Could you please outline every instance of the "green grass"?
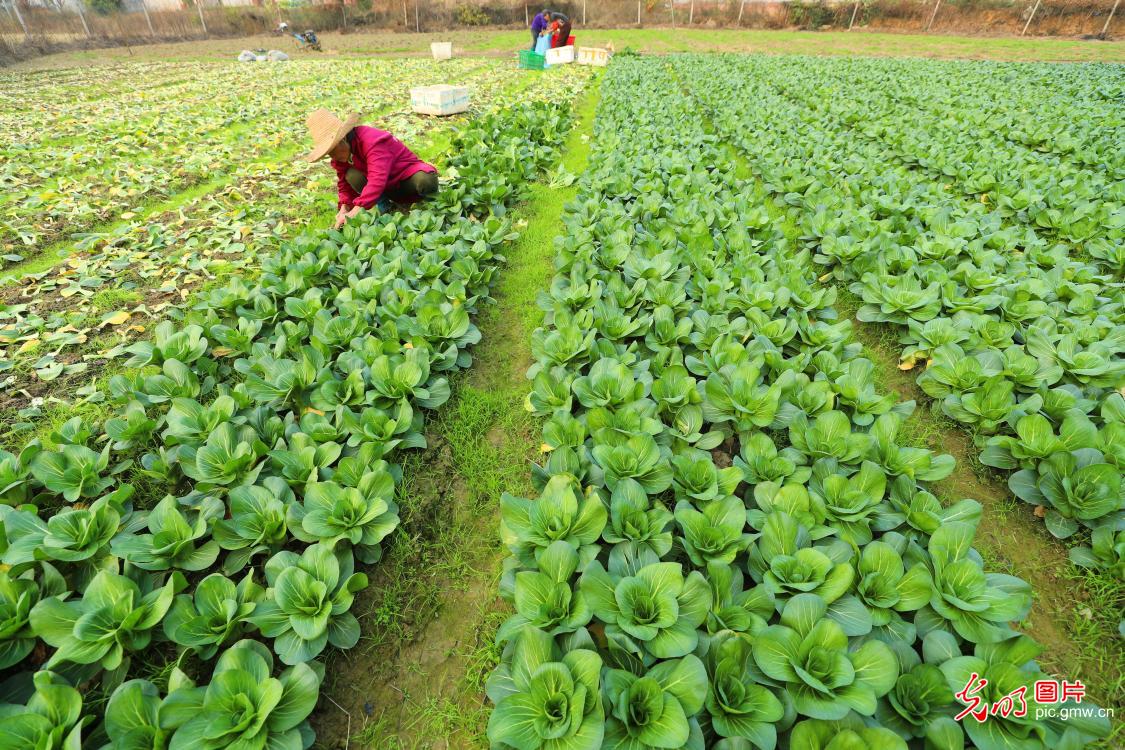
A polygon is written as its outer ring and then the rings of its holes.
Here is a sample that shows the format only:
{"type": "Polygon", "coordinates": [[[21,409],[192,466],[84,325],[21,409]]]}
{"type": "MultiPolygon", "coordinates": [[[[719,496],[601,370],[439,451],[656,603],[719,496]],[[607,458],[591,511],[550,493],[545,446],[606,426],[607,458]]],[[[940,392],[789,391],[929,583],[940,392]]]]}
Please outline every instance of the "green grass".
{"type": "MultiPolygon", "coordinates": [[[[655,53],[725,51],[843,55],[901,56],[980,59],[1063,61],[1120,61],[1125,59],[1125,43],[1036,38],[996,37],[976,37],[934,34],[827,31],[680,28],[587,29],[576,27],[573,32],[579,45],[600,46],[612,41],[618,51],[628,46],[641,51],[655,53]]],[[[527,43],[528,32],[522,29],[518,31],[501,31],[482,38],[470,38],[463,44],[465,51],[488,52],[520,48],[527,43]]],[[[457,43],[458,31],[448,35],[457,43]]],[[[645,23],[652,23],[654,19],[650,13],[645,23]]],[[[670,19],[658,22],[666,26],[670,19]]]]}
{"type": "Polygon", "coordinates": [[[143,295],[135,290],[116,288],[112,288],[97,292],[90,297],[89,302],[94,312],[102,313],[115,310],[138,303],[143,299],[143,295]]]}
{"type": "MultiPolygon", "coordinates": [[[[865,31],[809,31],[742,29],[667,28],[669,19],[654,27],[617,29],[575,28],[573,33],[579,46],[601,46],[612,41],[618,51],[629,47],[645,53],[698,52],[757,52],[775,54],[853,55],[1033,61],[1125,62],[1125,42],[1032,37],[972,36],[865,31]]],[[[459,55],[507,55],[528,45],[527,29],[509,30],[444,29],[440,32],[408,33],[367,30],[345,34],[326,32],[321,36],[324,49],[345,57],[428,56],[431,41],[451,41],[459,55]]],[[[29,70],[148,61],[217,61],[229,64],[242,48],[277,45],[274,36],[262,36],[160,44],[56,54],[17,64],[16,69],[29,70]]],[[[314,53],[298,53],[291,64],[325,57],[314,53]]],[[[658,20],[655,14],[647,14],[646,25],[658,20]]]]}

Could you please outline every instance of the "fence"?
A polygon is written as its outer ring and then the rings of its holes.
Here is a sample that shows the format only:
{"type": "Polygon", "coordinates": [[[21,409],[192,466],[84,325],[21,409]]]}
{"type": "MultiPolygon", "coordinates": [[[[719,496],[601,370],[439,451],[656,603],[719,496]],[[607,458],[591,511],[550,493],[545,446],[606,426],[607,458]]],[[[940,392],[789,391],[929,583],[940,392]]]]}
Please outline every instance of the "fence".
{"type": "MultiPolygon", "coordinates": [[[[343,30],[439,31],[454,28],[524,26],[544,3],[518,0],[354,0],[301,4],[294,0],[211,0],[0,0],[0,62],[71,47],[119,46],[161,41],[243,36],[270,31],[283,19],[292,29],[343,30]]],[[[865,27],[882,30],[1111,37],[1124,31],[1117,5],[1121,0],[801,0],[545,0],[548,7],[568,13],[576,28],[797,28],[808,29],[865,27]]]]}

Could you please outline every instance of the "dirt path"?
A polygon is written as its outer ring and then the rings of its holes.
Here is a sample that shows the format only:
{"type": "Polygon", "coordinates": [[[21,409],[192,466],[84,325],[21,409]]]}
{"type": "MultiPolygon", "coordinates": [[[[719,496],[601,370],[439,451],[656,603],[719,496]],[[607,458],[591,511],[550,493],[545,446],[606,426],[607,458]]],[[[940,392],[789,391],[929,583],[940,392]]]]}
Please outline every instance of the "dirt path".
{"type": "MultiPolygon", "coordinates": [[[[492,644],[496,630],[508,613],[496,592],[505,553],[497,535],[500,493],[532,494],[527,463],[536,459],[539,426],[523,407],[532,332],[543,320],[534,298],[548,287],[553,270],[553,241],[564,202],[573,198],[575,188],[549,188],[541,183],[532,187],[532,199],[516,215],[526,222],[493,294],[497,302],[477,321],[484,339],[473,352],[475,363],[455,384],[454,398],[428,426],[428,449],[407,459],[399,500],[402,524],[366,590],[353,607],[364,632],[359,646],[347,652],[334,652],[328,661],[321,702],[314,717],[318,747],[393,750],[484,748],[487,708],[482,686],[499,655],[492,644]]],[[[579,119],[569,138],[563,164],[571,173],[583,171],[597,97],[596,80],[580,102],[579,119]]]]}
{"type": "Polygon", "coordinates": [[[1125,649],[1116,631],[1123,603],[1121,588],[1109,580],[1078,572],[1068,560],[1066,547],[1048,533],[1031,506],[1014,499],[1002,477],[978,461],[980,452],[965,429],[931,409],[934,401],[915,384],[916,372],[900,370],[894,334],[889,327],[855,321],[850,296],[844,293],[840,311],[852,317],[854,336],[864,344],[866,356],[876,363],[881,387],[896,393],[904,400],[914,399],[919,405],[906,425],[907,439],[933,450],[951,454],[956,460],[956,469],[947,479],[930,484],[935,495],[946,505],[967,497],[980,501],[983,511],[975,543],[989,569],[1017,576],[1032,584],[1034,599],[1030,615],[1019,627],[1045,647],[1039,661],[1044,670],[1070,680],[1082,679],[1099,705],[1121,708],[1125,701],[1120,665],[1125,664],[1125,649]]]}

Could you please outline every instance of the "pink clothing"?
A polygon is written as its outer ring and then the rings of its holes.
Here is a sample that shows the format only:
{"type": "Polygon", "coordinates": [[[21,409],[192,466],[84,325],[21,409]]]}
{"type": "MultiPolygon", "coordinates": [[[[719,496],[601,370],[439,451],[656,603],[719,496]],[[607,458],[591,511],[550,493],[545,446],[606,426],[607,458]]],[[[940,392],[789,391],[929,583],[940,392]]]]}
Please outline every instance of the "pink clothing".
{"type": "Polygon", "coordinates": [[[359,206],[369,210],[386,192],[419,171],[437,173],[436,168],[420,159],[404,144],[388,132],[368,126],[361,125],[354,128],[351,143],[351,162],[330,161],[338,176],[339,205],[345,207],[359,206]],[[357,193],[348,182],[345,176],[349,168],[354,168],[368,176],[362,193],[357,193]]]}

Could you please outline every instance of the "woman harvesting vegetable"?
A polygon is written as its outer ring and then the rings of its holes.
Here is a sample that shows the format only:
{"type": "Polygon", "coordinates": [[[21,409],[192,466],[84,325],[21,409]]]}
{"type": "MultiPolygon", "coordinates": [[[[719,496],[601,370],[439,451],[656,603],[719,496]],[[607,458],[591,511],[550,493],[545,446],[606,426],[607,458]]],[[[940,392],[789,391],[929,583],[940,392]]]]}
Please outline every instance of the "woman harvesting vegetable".
{"type": "Polygon", "coordinates": [[[390,201],[409,204],[438,192],[438,180],[436,168],[420,159],[404,144],[388,132],[364,125],[358,125],[359,115],[353,114],[342,121],[326,109],[319,109],[308,116],[306,123],[313,140],[313,148],[304,158],[312,163],[328,155],[338,176],[338,209],[334,226],[338,229],[351,217],[366,209],[386,210],[390,201]]]}

